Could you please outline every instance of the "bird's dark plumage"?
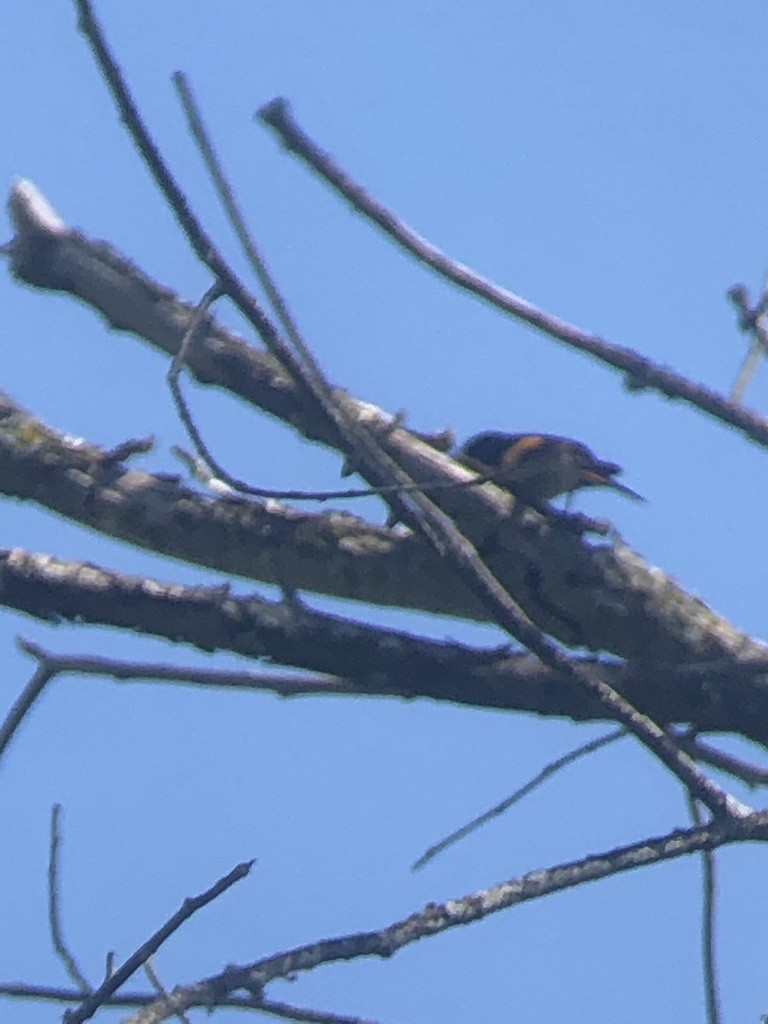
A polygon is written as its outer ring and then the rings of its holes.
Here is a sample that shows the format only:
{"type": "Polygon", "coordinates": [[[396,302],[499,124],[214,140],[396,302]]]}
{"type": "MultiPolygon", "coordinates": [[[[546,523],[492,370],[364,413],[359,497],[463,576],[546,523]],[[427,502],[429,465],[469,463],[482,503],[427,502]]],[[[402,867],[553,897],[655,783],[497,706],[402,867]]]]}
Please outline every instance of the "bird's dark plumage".
{"type": "Polygon", "coordinates": [[[585,445],[575,440],[548,434],[510,434],[498,431],[488,431],[476,435],[469,439],[458,452],[457,458],[467,466],[501,486],[505,487],[522,500],[536,504],[581,488],[602,486],[614,489],[636,500],[645,500],[638,494],[613,478],[622,471],[619,465],[601,460],[585,445]]]}

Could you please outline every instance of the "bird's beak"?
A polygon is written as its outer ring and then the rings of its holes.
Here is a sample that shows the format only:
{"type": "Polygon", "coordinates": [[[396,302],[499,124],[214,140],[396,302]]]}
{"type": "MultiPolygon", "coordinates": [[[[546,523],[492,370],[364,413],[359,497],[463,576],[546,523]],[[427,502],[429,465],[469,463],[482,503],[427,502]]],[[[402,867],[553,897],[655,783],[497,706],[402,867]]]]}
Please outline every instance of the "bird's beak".
{"type": "Polygon", "coordinates": [[[588,472],[586,476],[587,481],[594,486],[604,486],[616,490],[635,501],[645,503],[646,499],[642,495],[623,484],[609,477],[602,476],[596,473],[588,472]]]}
{"type": "Polygon", "coordinates": [[[607,486],[620,492],[626,496],[638,502],[645,503],[647,500],[642,495],[621,483],[613,480],[603,481],[607,486]]]}

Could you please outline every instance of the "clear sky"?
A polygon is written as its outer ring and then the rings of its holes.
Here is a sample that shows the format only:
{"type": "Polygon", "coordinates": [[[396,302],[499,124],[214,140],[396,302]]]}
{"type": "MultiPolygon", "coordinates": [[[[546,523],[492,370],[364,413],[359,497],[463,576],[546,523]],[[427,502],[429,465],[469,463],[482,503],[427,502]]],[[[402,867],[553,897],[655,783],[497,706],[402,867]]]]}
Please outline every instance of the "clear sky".
{"type": "MultiPolygon", "coordinates": [[[[461,438],[484,428],[551,431],[577,437],[626,469],[626,481],[650,500],[640,507],[604,491],[579,498],[579,509],[612,518],[629,544],[752,635],[766,636],[766,454],[698,413],[654,395],[628,395],[616,375],[456,292],[404,258],[278,147],[251,113],[277,94],[289,98],[302,125],[375,195],[445,251],[554,313],[727,392],[745,350],[724,291],[737,280],[759,288],[768,260],[768,132],[765,61],[768,9],[764,3],[574,3],[246,2],[133,1],[98,6],[143,111],[202,216],[236,260],[235,248],[184,128],[169,75],[187,71],[254,227],[308,338],[334,381],[427,431],[452,426],[461,438]]],[[[687,823],[683,795],[650,757],[626,742],[565,773],[523,805],[413,876],[407,867],[430,843],[510,792],[551,759],[602,730],[420,703],[275,698],[65,679],[44,696],[0,769],[0,980],[64,983],[47,934],[45,891],[48,816],[53,801],[64,804],[63,907],[66,935],[88,976],[97,983],[109,948],[125,957],[181,903],[245,858],[259,858],[252,877],[194,919],[157,957],[156,969],[169,987],[313,938],[383,926],[421,905],[687,823]]],[[[269,989],[272,998],[392,1022],[700,1021],[699,868],[692,859],[565,893],[404,950],[391,961],[335,966],[269,989]]],[[[33,180],[69,224],[111,242],[159,280],[195,301],[208,286],[118,122],[68,4],[8,1],[0,73],[3,188],[19,175],[33,180]]],[[[25,290],[2,275],[3,389],[57,428],[107,446],[152,432],[159,445],[146,466],[176,472],[168,447],[184,440],[164,384],[165,361],[133,338],[109,333],[91,311],[64,298],[25,290]]],[[[765,850],[754,846],[720,855],[719,941],[724,1020],[747,1021],[768,1010],[765,850]]],[[[234,472],[266,486],[334,486],[340,461],[218,394],[188,390],[210,443],[234,472]]],[[[214,576],[108,542],[29,506],[1,505],[3,543],[187,582],[210,582],[214,576]]],[[[16,634],[62,650],[227,667],[239,663],[104,630],[50,627],[5,612],[0,618],[4,712],[32,670],[12,645],[16,634]]],[[[346,607],[308,595],[310,604],[440,637],[495,644],[500,634],[454,621],[346,607]]],[[[768,367],[762,366],[746,397],[759,412],[768,408],[768,367]]],[[[50,1021],[51,1008],[16,1004],[16,1023],[50,1021]]],[[[355,508],[382,521],[379,504],[355,508]]]]}

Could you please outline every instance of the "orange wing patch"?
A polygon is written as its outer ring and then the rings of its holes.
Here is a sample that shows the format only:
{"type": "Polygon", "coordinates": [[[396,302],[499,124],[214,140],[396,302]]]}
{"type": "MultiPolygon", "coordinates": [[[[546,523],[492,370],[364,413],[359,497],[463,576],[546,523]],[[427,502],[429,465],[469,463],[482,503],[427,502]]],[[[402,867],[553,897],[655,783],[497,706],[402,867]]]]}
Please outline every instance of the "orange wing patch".
{"type": "Polygon", "coordinates": [[[516,441],[510,444],[504,453],[501,461],[504,469],[512,469],[518,466],[530,453],[538,451],[547,445],[547,439],[540,435],[531,434],[523,436],[516,441]]]}

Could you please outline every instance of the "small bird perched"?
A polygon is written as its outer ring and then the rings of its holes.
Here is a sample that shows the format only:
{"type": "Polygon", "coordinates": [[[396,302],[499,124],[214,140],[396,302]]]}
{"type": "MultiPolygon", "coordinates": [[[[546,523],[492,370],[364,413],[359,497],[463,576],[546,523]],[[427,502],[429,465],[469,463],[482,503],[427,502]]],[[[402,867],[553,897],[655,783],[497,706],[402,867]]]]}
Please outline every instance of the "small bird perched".
{"type": "Polygon", "coordinates": [[[609,487],[635,500],[644,501],[642,496],[613,478],[622,471],[619,465],[598,459],[586,445],[571,439],[545,434],[512,434],[496,431],[479,433],[469,439],[458,452],[456,458],[465,465],[500,486],[505,487],[524,502],[535,505],[585,487],[609,487]]]}

